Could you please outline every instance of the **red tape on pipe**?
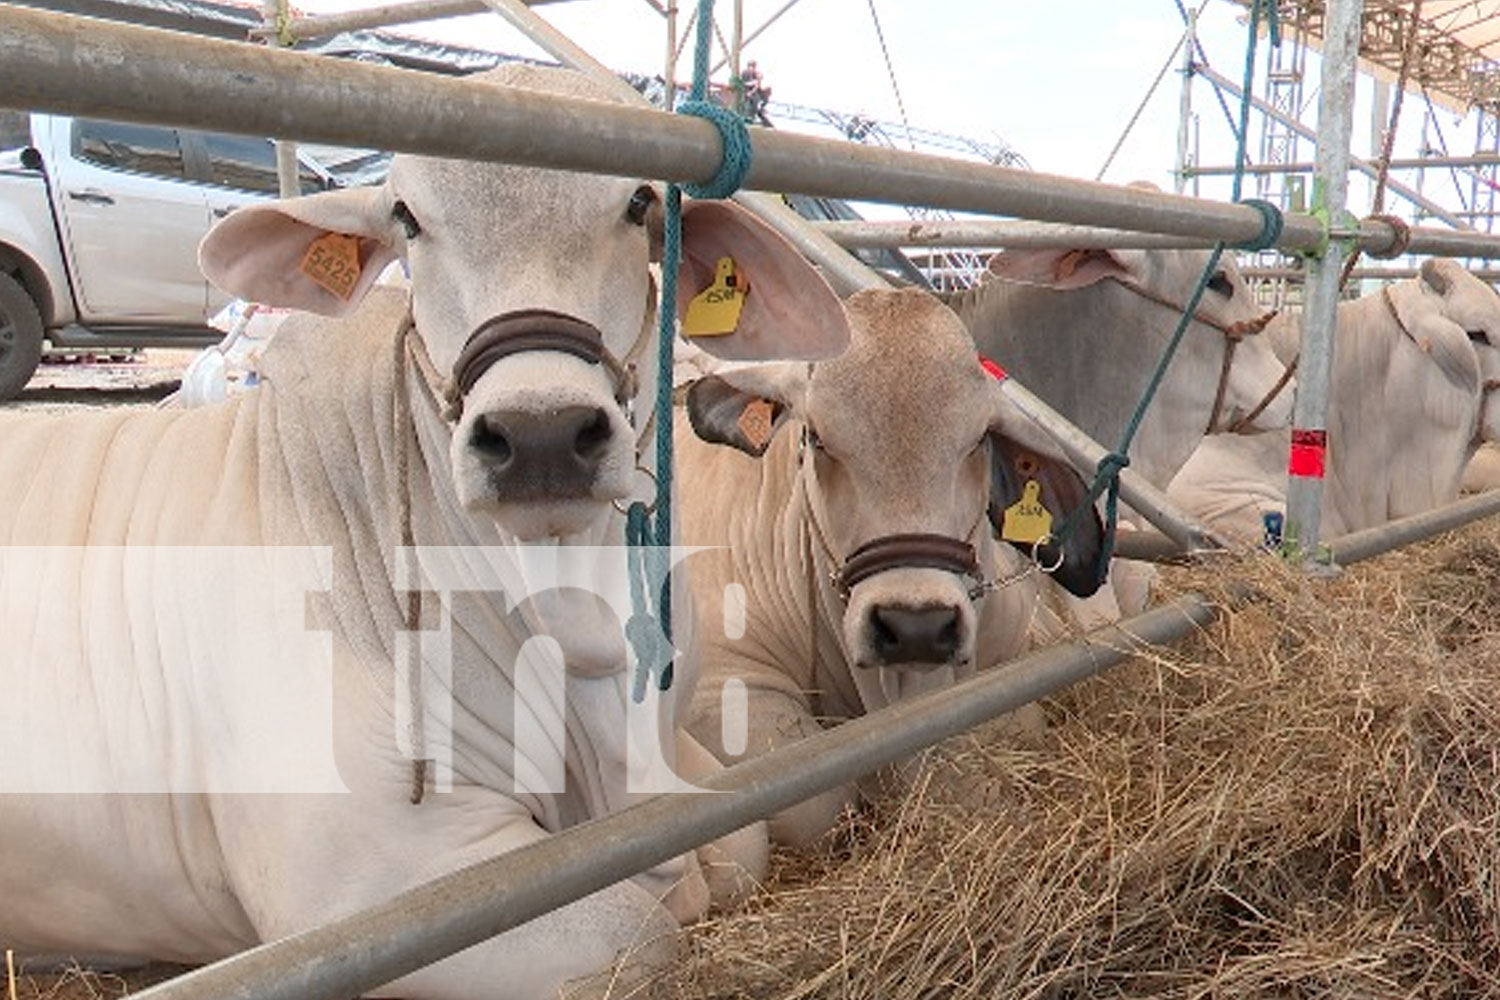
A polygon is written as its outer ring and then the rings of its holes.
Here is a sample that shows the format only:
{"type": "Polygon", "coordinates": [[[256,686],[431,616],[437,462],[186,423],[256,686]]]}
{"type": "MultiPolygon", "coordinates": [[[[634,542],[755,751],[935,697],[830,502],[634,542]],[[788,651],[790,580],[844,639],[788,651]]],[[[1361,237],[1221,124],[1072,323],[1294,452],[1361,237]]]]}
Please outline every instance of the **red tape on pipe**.
{"type": "Polygon", "coordinates": [[[1327,447],[1327,432],[1323,430],[1293,429],[1288,462],[1288,475],[1309,478],[1323,479],[1325,473],[1325,459],[1327,447]]]}

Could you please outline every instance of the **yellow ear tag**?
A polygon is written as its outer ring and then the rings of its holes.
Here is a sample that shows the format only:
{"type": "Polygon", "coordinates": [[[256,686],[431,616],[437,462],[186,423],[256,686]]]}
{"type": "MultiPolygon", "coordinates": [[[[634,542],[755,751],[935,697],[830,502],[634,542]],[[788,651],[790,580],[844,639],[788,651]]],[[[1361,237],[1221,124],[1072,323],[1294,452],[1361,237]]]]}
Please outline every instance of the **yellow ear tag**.
{"type": "Polygon", "coordinates": [[[1035,544],[1051,533],[1052,515],[1042,504],[1040,498],[1040,484],[1035,480],[1028,480],[1024,483],[1022,498],[1016,503],[1005,509],[1002,523],[1001,538],[1006,541],[1024,544],[1035,544]]]}
{"type": "Polygon", "coordinates": [[[737,326],[749,289],[748,277],[742,272],[738,271],[732,258],[723,256],[717,260],[714,282],[691,300],[683,320],[682,333],[687,337],[721,336],[733,333],[737,326]]]}
{"type": "Polygon", "coordinates": [[[311,243],[300,264],[300,270],[311,280],[331,293],[346,300],[350,298],[358,282],[361,272],[358,241],[354,236],[336,233],[327,233],[311,243]]]}

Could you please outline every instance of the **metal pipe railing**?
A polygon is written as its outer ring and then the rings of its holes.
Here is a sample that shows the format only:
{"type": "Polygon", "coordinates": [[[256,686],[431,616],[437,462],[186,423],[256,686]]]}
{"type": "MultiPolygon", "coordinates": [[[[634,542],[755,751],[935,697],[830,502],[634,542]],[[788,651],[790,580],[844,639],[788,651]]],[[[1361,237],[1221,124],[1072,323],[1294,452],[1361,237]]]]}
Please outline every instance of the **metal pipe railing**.
{"type": "Polygon", "coordinates": [[[894,221],[826,221],[813,223],[816,229],[844,248],[988,247],[1097,249],[1186,249],[1211,247],[1215,241],[1205,238],[1165,235],[1099,227],[995,220],[898,220],[894,221]]]}
{"type": "MultiPolygon", "coordinates": [[[[503,160],[542,167],[706,182],[718,169],[720,143],[716,129],[704,120],[649,110],[492,87],[468,81],[201,38],[188,47],[173,33],[0,5],[0,105],[29,108],[473,159],[503,160]]],[[[754,156],[746,187],[903,204],[918,202],[946,209],[1240,242],[1261,234],[1262,216],[1251,208],[934,156],[752,128],[754,156]]],[[[1324,240],[1322,224],[1308,215],[1288,215],[1278,246],[1291,249],[1314,249],[1324,240]]],[[[1368,249],[1385,250],[1391,242],[1370,236],[1368,249]]],[[[1489,237],[1491,252],[1500,253],[1500,237],[1489,237]]]]}
{"type": "MultiPolygon", "coordinates": [[[[482,13],[488,9],[482,0],[410,0],[404,2],[333,14],[311,15],[292,18],[279,29],[272,27],[251,30],[252,37],[262,37],[276,34],[290,42],[326,37],[349,31],[380,28],[400,24],[482,13]]],[[[529,5],[553,3],[561,0],[522,0],[529,5]]]]}
{"type": "Polygon", "coordinates": [[[1500,490],[1492,490],[1425,512],[1345,535],[1325,543],[1335,563],[1346,565],[1374,557],[1405,545],[1456,529],[1474,521],[1500,512],[1500,490]]]}
{"type": "MultiPolygon", "coordinates": [[[[843,247],[966,247],[1150,249],[1202,248],[1212,246],[1215,240],[1100,227],[994,220],[895,221],[844,221],[815,223],[816,228],[843,247]]],[[[1496,252],[1496,238],[1487,233],[1429,227],[1411,227],[1406,253],[1446,256],[1489,256],[1496,252]]],[[[1356,239],[1361,247],[1383,252],[1393,246],[1398,234],[1387,222],[1361,219],[1356,229],[1339,230],[1332,235],[1356,239]]]]}
{"type": "Polygon", "coordinates": [[[263,945],[139,993],[140,1000],[221,1000],[308,1000],[346,998],[381,985],[822,792],[830,790],[1111,667],[1145,646],[1175,640],[1214,619],[1216,608],[1194,594],[1070,644],[1037,652],[948,688],[814,734],[776,752],[738,764],[698,783],[711,794],[666,794],[410,889],[382,904],[284,940],[263,945]]]}

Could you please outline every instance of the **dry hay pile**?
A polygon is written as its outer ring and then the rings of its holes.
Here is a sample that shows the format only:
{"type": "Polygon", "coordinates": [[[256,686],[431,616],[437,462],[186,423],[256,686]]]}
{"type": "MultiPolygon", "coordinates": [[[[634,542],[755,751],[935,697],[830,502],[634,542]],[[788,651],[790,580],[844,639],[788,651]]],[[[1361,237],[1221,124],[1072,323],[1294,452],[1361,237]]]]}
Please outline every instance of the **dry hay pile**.
{"type": "MultiPolygon", "coordinates": [[[[1250,605],[1156,660],[1135,660],[1048,703],[1050,729],[1025,748],[976,733],[935,750],[909,795],[890,797],[851,822],[841,856],[818,862],[782,859],[770,890],[744,909],[701,926],[691,940],[688,959],[661,991],[675,997],[1379,998],[1500,997],[1500,527],[1490,524],[1354,568],[1335,581],[1312,582],[1270,560],[1246,570],[1259,595],[1250,605]]],[[[1167,588],[1222,594],[1223,570],[1164,573],[1167,588]]]]}

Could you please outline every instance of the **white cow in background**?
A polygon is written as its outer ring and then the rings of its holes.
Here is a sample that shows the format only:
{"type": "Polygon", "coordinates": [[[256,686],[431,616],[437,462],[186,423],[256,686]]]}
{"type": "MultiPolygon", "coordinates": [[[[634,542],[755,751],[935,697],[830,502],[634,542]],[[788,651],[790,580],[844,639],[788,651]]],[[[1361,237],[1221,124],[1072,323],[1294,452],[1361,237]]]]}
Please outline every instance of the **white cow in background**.
{"type": "MultiPolygon", "coordinates": [[[[1107,449],[1117,447],[1207,263],[1208,250],[1117,250],[1061,248],[1007,251],[992,256],[987,281],[948,300],[969,329],[979,350],[1107,449]]],[[[1260,409],[1243,430],[1251,433],[1286,426],[1291,417],[1291,386],[1276,390],[1286,370],[1259,331],[1270,318],[1255,302],[1233,262],[1224,256],[1214,272],[1189,327],[1130,448],[1130,469],[1163,490],[1201,441],[1212,422],[1227,428],[1260,409]]],[[[1116,561],[1111,571],[1120,612],[1136,613],[1145,605],[1152,569],[1129,561],[1116,561]]]]}
{"type": "MultiPolygon", "coordinates": [[[[398,155],[385,185],[241,208],[207,237],[200,258],[214,283],[246,299],[344,317],[289,319],[264,357],[262,386],[201,410],[5,416],[0,423],[0,687],[0,877],[0,946],[28,955],[204,962],[359,911],[419,882],[536,841],[639,799],[638,764],[691,778],[718,766],[677,727],[675,701],[691,694],[695,664],[679,656],[671,689],[636,706],[618,609],[630,605],[622,550],[623,519],[611,505],[641,493],[646,405],[630,417],[631,398],[651,399],[655,296],[648,265],[658,197],[640,181],[398,155]],[[420,604],[422,669],[398,669],[418,576],[403,586],[397,546],[406,538],[450,557],[457,576],[420,604]],[[292,588],[292,632],[315,637],[295,648],[245,614],[299,552],[314,552],[312,600],[292,588]],[[369,284],[398,255],[410,264],[412,336],[404,336],[407,295],[369,284]],[[269,572],[238,589],[221,571],[232,553],[260,554],[269,572]],[[495,592],[492,576],[519,576],[542,592],[522,603],[495,592]],[[286,749],[300,737],[321,748],[336,773],[286,749]],[[412,752],[435,761],[426,776],[413,767],[412,752]]],[[[692,856],[676,859],[395,982],[384,991],[407,998],[546,997],[637,948],[643,962],[667,961],[677,923],[703,913],[710,888],[692,856]]],[[[729,204],[696,203],[683,223],[688,292],[706,286],[720,257],[731,256],[754,280],[738,329],[710,345],[734,358],[821,357],[840,351],[848,338],[838,300],[787,244],[729,204]]],[[[608,92],[573,73],[509,65],[492,82],[606,100],[608,92]]],[[[754,872],[764,859],[764,826],[721,840],[717,854],[754,872]]],[[[687,648],[692,617],[679,601],[678,647],[687,648]]]]}
{"type": "MultiPolygon", "coordinates": [[[[685,543],[717,547],[695,558],[692,584],[703,614],[703,678],[695,696],[689,729],[725,761],[770,751],[817,730],[821,720],[847,719],[944,686],[1023,651],[1042,575],[1021,552],[995,541],[1009,509],[1023,503],[1047,508],[1055,526],[1087,500],[1086,485],[1046,437],[1018,412],[975,358],[973,344],[957,317],[928,292],[862,291],[846,301],[854,337],[846,355],[813,365],[783,363],[726,370],[692,384],[678,441],[685,543]],[[741,584],[742,599],[726,598],[726,585],[741,584]],[[748,728],[740,728],[741,705],[748,704],[748,728]]],[[[1081,595],[1096,590],[1101,528],[1093,506],[1083,506],[1064,541],[1056,579],[1081,595]]],[[[788,809],[771,820],[772,839],[805,846],[827,831],[856,793],[844,787],[788,809]]],[[[1054,545],[1040,553],[1048,565],[1058,560],[1054,545]]]]}
{"type": "MultiPolygon", "coordinates": [[[[1464,469],[1482,441],[1500,440],[1500,412],[1488,391],[1500,374],[1500,296],[1452,260],[1431,258],[1422,265],[1419,276],[1338,306],[1328,413],[1328,443],[1320,536],[1330,538],[1432,509],[1457,498],[1464,469]]],[[[1264,512],[1285,510],[1289,431],[1252,439],[1210,435],[1171,485],[1170,496],[1212,525],[1252,543],[1261,541],[1264,512]]],[[[1266,331],[1280,355],[1289,361],[1297,355],[1302,318],[1290,314],[1278,318],[1266,331]]]]}

